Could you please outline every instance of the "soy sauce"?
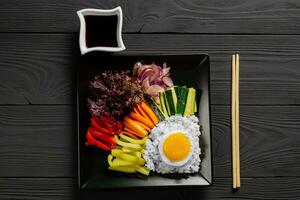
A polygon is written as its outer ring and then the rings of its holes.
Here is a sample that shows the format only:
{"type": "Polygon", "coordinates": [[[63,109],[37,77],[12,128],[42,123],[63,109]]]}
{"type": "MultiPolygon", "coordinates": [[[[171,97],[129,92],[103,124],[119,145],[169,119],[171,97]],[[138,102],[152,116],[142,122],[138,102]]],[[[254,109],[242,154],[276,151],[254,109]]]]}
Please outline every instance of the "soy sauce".
{"type": "Polygon", "coordinates": [[[117,15],[114,15],[110,16],[85,16],[86,28],[86,45],[88,48],[93,47],[101,46],[102,47],[116,47],[118,46],[117,37],[117,27],[118,17],[117,15]]]}

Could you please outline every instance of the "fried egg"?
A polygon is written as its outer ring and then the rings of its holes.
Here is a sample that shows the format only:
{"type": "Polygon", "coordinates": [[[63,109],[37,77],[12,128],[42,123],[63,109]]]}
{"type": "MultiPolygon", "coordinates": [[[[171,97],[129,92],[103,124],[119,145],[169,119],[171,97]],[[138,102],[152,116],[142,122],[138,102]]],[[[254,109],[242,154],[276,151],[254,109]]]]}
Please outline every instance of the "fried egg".
{"type": "Polygon", "coordinates": [[[157,124],[151,131],[148,138],[146,142],[145,149],[143,156],[146,162],[146,167],[150,170],[155,172],[164,174],[171,173],[194,173],[199,171],[201,162],[200,157],[201,151],[199,143],[200,129],[199,122],[198,118],[194,116],[188,117],[184,117],[180,115],[174,115],[157,124]]]}
{"type": "Polygon", "coordinates": [[[183,165],[190,159],[191,155],[191,143],[189,137],[182,131],[176,131],[163,135],[165,136],[161,138],[159,146],[159,152],[162,159],[165,163],[170,165],[173,166],[181,166],[183,165]]]}

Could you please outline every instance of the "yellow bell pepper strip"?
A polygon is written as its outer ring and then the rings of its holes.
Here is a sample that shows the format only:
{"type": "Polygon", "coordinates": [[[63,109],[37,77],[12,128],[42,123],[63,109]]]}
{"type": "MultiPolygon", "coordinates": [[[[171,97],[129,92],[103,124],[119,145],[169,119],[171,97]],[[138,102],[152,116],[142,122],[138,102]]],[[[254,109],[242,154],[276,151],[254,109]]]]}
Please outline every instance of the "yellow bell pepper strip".
{"type": "Polygon", "coordinates": [[[141,145],[145,144],[146,140],[147,142],[148,137],[144,137],[143,139],[139,140],[134,139],[127,136],[123,134],[118,135],[121,136],[119,137],[131,143],[136,144],[141,144],[141,145]]]}
{"type": "Polygon", "coordinates": [[[120,154],[119,155],[119,156],[121,159],[135,163],[139,163],[140,162],[139,158],[133,155],[131,155],[126,153],[122,153],[120,154]]]}
{"type": "Polygon", "coordinates": [[[107,161],[110,167],[112,164],[113,157],[110,153],[107,158],[107,161]]]}
{"type": "Polygon", "coordinates": [[[124,147],[129,147],[135,149],[139,149],[137,150],[141,149],[141,145],[137,144],[135,144],[124,142],[119,140],[117,135],[114,136],[114,137],[117,144],[124,147]]]}
{"type": "Polygon", "coordinates": [[[122,151],[125,153],[126,153],[137,156],[138,157],[142,157],[142,154],[144,151],[143,147],[141,150],[138,150],[126,147],[122,147],[122,151]]]}
{"type": "Polygon", "coordinates": [[[135,164],[135,163],[125,160],[118,158],[114,158],[112,161],[110,166],[112,167],[123,166],[131,166],[135,164]]]}
{"type": "Polygon", "coordinates": [[[121,159],[129,161],[135,163],[137,162],[137,157],[135,157],[135,156],[124,153],[121,153],[119,156],[121,159]]]}
{"type": "Polygon", "coordinates": [[[150,171],[145,167],[137,167],[137,169],[136,170],[141,173],[147,176],[149,175],[150,171]]]}
{"type": "Polygon", "coordinates": [[[122,147],[122,151],[125,153],[129,153],[134,152],[137,150],[135,149],[134,149],[127,147],[122,147]]]}
{"type": "Polygon", "coordinates": [[[123,166],[111,167],[112,166],[108,167],[108,169],[121,172],[130,173],[135,173],[137,172],[136,167],[132,166],[128,167],[130,166],[123,166]]]}
{"type": "Polygon", "coordinates": [[[142,153],[139,151],[136,151],[129,153],[132,154],[139,158],[142,158],[142,153]]]}
{"type": "Polygon", "coordinates": [[[111,155],[115,157],[117,157],[122,153],[124,152],[120,149],[112,149],[111,151],[111,155]]]}
{"type": "Polygon", "coordinates": [[[125,131],[121,131],[120,134],[123,134],[128,136],[134,139],[139,139],[137,136],[132,133],[129,132],[124,130],[125,131]]]}

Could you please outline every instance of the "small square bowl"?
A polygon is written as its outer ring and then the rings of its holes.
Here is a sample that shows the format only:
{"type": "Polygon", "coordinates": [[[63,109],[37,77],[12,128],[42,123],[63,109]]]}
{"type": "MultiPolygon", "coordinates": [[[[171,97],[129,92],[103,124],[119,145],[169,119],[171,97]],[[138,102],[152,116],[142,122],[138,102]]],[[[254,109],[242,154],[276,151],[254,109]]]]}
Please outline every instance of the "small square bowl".
{"type": "Polygon", "coordinates": [[[122,51],[126,49],[122,39],[122,30],[123,16],[121,7],[117,7],[113,9],[84,9],[77,11],[78,16],[80,20],[80,30],[79,43],[82,56],[83,55],[89,52],[93,51],[116,52],[122,51]]]}

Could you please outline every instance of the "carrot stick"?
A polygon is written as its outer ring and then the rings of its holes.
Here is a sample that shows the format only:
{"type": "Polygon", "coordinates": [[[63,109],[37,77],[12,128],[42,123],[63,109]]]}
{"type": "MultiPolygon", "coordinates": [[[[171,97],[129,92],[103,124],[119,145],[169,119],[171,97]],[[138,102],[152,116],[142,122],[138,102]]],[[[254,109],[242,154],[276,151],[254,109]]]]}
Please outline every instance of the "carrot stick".
{"type": "Polygon", "coordinates": [[[133,119],[142,123],[151,129],[155,126],[150,119],[149,121],[148,118],[146,118],[141,115],[140,114],[133,111],[134,112],[131,112],[129,116],[133,119]]]}
{"type": "Polygon", "coordinates": [[[139,138],[140,138],[142,137],[138,135],[132,130],[127,127],[125,127],[124,130],[125,131],[134,135],[139,138]]]}
{"type": "Polygon", "coordinates": [[[139,139],[137,136],[129,132],[125,131],[121,131],[120,134],[123,134],[128,136],[134,139],[139,139]]]}
{"type": "Polygon", "coordinates": [[[157,124],[159,122],[159,118],[157,116],[153,111],[152,108],[149,108],[151,107],[146,104],[148,103],[142,102],[140,104],[141,107],[150,118],[153,122],[155,124],[157,124]]]}
{"type": "Polygon", "coordinates": [[[151,119],[141,107],[138,103],[136,107],[137,113],[138,113],[142,116],[149,120],[149,121],[153,122],[151,119]]]}
{"type": "Polygon", "coordinates": [[[125,126],[126,126],[132,130],[141,137],[144,137],[148,135],[148,133],[144,128],[134,121],[127,116],[126,116],[124,120],[125,124],[125,126]]]}
{"type": "Polygon", "coordinates": [[[134,121],[142,127],[148,132],[150,132],[151,129],[142,123],[138,121],[134,120],[134,121]]]}

